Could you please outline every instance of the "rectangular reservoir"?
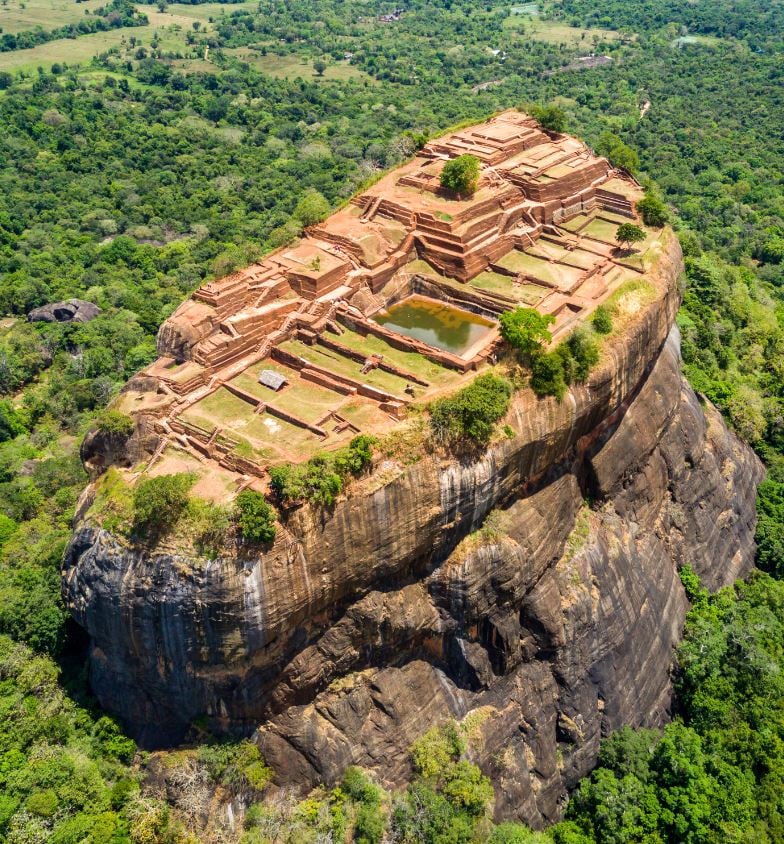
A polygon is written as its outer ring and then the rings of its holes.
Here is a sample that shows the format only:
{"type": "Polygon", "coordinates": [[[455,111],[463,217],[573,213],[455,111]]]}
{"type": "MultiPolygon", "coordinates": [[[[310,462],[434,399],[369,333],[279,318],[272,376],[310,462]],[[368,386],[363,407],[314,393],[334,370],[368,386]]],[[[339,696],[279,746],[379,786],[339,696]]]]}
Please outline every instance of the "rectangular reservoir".
{"type": "Polygon", "coordinates": [[[377,323],[401,335],[419,340],[433,347],[461,356],[480,341],[493,330],[495,323],[476,314],[430,298],[414,295],[377,314],[373,319],[377,323]]]}

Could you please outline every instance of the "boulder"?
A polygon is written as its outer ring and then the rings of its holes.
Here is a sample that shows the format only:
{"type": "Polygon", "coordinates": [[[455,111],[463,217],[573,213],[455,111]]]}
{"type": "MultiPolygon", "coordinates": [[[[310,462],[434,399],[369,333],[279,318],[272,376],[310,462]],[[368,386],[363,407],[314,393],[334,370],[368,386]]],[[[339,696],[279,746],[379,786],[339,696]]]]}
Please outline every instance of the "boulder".
{"type": "Polygon", "coordinates": [[[73,298],[68,300],[48,304],[32,310],[27,314],[28,321],[33,322],[39,321],[50,322],[77,322],[82,323],[89,322],[101,313],[101,309],[95,303],[79,299],[73,298]]]}

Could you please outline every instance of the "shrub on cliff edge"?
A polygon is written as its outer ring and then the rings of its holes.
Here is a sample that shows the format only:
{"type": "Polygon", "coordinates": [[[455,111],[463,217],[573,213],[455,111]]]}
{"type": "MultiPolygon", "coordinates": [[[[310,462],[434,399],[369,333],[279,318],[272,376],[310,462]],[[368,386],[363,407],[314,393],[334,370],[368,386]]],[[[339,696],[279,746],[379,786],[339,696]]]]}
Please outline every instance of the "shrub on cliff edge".
{"type": "Polygon", "coordinates": [[[503,338],[518,354],[525,363],[530,365],[533,358],[543,352],[544,348],[553,338],[547,327],[555,322],[555,318],[550,314],[541,314],[533,308],[519,307],[513,310],[501,314],[499,318],[500,333],[503,338]]]}
{"type": "Polygon", "coordinates": [[[599,305],[594,312],[592,319],[592,324],[594,328],[599,334],[606,335],[611,333],[613,328],[612,317],[610,312],[606,305],[599,305]]]}
{"type": "Polygon", "coordinates": [[[303,464],[282,464],[269,468],[270,486],[273,494],[282,505],[306,501],[319,506],[332,506],[345,485],[346,479],[351,475],[358,476],[372,464],[372,446],[376,441],[374,437],[367,435],[358,435],[352,439],[348,446],[336,451],[317,454],[303,464]]]}
{"type": "Polygon", "coordinates": [[[248,489],[241,492],[237,497],[235,501],[234,519],[243,539],[251,543],[264,543],[273,541],[276,535],[275,516],[275,511],[267,502],[263,495],[253,490],[248,489]]]}
{"type": "Polygon", "coordinates": [[[114,434],[128,437],[133,433],[134,427],[134,421],[130,416],[116,410],[106,409],[98,415],[96,422],[96,428],[102,433],[111,435],[114,434]]]}
{"type": "Polygon", "coordinates": [[[471,384],[454,394],[435,401],[430,405],[431,421],[431,428],[436,439],[450,445],[468,441],[478,445],[484,445],[489,441],[495,425],[506,413],[512,391],[510,383],[489,373],[476,378],[471,384]]]}
{"type": "Polygon", "coordinates": [[[148,478],[140,481],[135,490],[133,497],[134,525],[136,529],[159,531],[173,525],[187,507],[189,498],[188,494],[196,479],[194,473],[179,473],[148,478]]]}

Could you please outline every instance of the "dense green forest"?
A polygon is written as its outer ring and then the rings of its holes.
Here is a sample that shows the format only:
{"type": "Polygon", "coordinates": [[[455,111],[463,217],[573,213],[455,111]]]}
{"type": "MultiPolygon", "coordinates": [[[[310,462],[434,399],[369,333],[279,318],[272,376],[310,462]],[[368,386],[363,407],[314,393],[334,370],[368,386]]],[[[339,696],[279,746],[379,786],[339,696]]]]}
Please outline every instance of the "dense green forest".
{"type": "MultiPolygon", "coordinates": [[[[77,456],[80,438],[130,375],[155,357],[155,333],[162,320],[203,280],[232,270],[296,234],[304,220],[303,193],[335,206],[384,169],[405,160],[422,137],[501,108],[552,103],[565,114],[566,127],[618,162],[631,167],[663,197],[687,255],[687,284],[680,319],[686,375],[766,461],[770,472],[759,493],[759,564],[766,572],[710,598],[683,572],[693,603],[677,662],[677,720],[661,734],[625,730],[606,741],[598,769],[576,790],[565,822],[544,835],[486,821],[490,785],[464,757],[465,737],[448,724],[412,750],[419,775],[406,794],[390,796],[353,771],[339,788],[292,807],[255,808],[248,816],[247,842],[337,840],[351,828],[355,841],[376,842],[387,824],[400,842],[784,842],[784,725],[781,671],[784,646],[784,217],[784,50],[784,8],[779,0],[615,0],[602,4],[565,0],[535,8],[465,0],[411,0],[394,24],[377,21],[394,4],[316,0],[262,2],[255,10],[224,8],[212,31],[187,33],[197,52],[210,47],[212,64],[193,68],[153,43],[109,50],[86,68],[54,66],[32,74],[0,74],[0,721],[0,840],[11,842],[146,842],[187,840],[186,809],[154,801],[138,785],[152,761],[139,755],[111,719],[94,709],[85,688],[83,642],[68,620],[59,592],[60,562],[85,476],[77,456]],[[77,295],[101,306],[101,316],[85,325],[27,323],[25,313],[33,307],[77,295]],[[592,53],[607,54],[613,63],[587,70],[569,70],[570,61],[592,53]],[[345,79],[322,79],[315,64],[353,70],[345,79]],[[284,76],[267,74],[270,62],[298,69],[284,76]]],[[[186,763],[213,787],[257,796],[266,781],[266,768],[247,746],[209,745],[186,763]]]]}

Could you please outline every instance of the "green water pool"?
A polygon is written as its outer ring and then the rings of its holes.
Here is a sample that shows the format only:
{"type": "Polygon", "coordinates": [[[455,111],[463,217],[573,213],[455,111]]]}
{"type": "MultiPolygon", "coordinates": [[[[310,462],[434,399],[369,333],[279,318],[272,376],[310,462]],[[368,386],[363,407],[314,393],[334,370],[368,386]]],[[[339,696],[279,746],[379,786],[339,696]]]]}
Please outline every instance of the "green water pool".
{"type": "Polygon", "coordinates": [[[460,356],[492,330],[494,323],[489,320],[472,313],[426,297],[412,296],[374,316],[375,322],[402,335],[419,340],[433,347],[445,350],[460,356]]]}

